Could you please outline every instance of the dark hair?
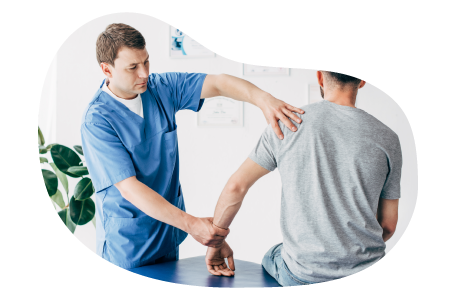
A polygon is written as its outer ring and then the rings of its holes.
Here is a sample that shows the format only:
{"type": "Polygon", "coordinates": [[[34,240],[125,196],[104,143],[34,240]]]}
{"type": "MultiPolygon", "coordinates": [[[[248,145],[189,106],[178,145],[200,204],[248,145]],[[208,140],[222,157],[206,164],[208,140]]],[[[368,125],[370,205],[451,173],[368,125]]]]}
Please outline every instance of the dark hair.
{"type": "Polygon", "coordinates": [[[333,83],[342,87],[344,87],[348,85],[354,87],[358,85],[361,81],[360,79],[347,75],[339,73],[327,71],[324,71],[324,74],[326,74],[328,79],[333,82],[333,83]]]}
{"type": "Polygon", "coordinates": [[[105,30],[98,37],[96,43],[96,54],[98,63],[101,64],[102,62],[110,64],[114,67],[114,61],[117,57],[118,52],[123,46],[138,49],[144,49],[145,45],[146,45],[145,40],[141,33],[134,28],[128,25],[120,23],[114,23],[107,26],[105,30]]]}

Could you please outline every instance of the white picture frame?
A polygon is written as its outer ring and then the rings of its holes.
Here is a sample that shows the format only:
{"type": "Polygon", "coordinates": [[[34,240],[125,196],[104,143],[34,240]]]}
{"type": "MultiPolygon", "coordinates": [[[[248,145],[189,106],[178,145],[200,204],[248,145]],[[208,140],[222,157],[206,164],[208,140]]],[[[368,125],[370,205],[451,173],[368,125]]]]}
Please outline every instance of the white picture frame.
{"type": "Polygon", "coordinates": [[[197,127],[206,128],[239,128],[244,126],[244,103],[227,97],[217,96],[218,97],[206,98],[201,110],[197,114],[197,127]]]}
{"type": "Polygon", "coordinates": [[[264,76],[268,77],[273,76],[289,76],[290,70],[289,68],[270,67],[264,66],[258,66],[246,64],[243,64],[242,68],[243,76],[264,76]]]}
{"type": "Polygon", "coordinates": [[[321,101],[324,100],[321,96],[320,89],[320,85],[318,84],[310,83],[312,84],[308,84],[308,104],[316,103],[321,101]]]}
{"type": "Polygon", "coordinates": [[[199,58],[208,57],[215,57],[215,53],[206,48],[180,30],[172,26],[169,26],[169,41],[168,45],[169,51],[169,57],[174,59],[199,58]]]}

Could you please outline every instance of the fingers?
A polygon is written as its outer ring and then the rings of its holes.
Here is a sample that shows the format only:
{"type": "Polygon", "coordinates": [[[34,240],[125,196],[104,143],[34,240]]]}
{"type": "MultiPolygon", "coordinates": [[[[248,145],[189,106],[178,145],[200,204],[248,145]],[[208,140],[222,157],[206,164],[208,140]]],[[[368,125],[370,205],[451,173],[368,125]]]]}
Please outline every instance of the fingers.
{"type": "Polygon", "coordinates": [[[221,274],[222,273],[215,270],[213,265],[207,265],[207,268],[210,274],[211,273],[213,275],[220,276],[221,274]]]}
{"type": "Polygon", "coordinates": [[[279,117],[282,122],[283,122],[286,127],[292,131],[296,131],[297,129],[295,125],[290,121],[286,115],[282,113],[279,117]]]}
{"type": "Polygon", "coordinates": [[[302,121],[302,119],[297,116],[291,111],[287,109],[283,109],[282,112],[289,118],[297,123],[301,123],[302,121]]]}
{"type": "Polygon", "coordinates": [[[227,257],[229,268],[233,271],[235,271],[235,267],[234,260],[233,256],[229,256],[227,257]]]}
{"type": "Polygon", "coordinates": [[[274,132],[279,139],[284,139],[283,134],[278,124],[278,121],[274,118],[270,120],[270,122],[271,126],[274,132]]]}
{"type": "Polygon", "coordinates": [[[221,275],[226,276],[233,276],[234,274],[234,272],[232,270],[228,269],[225,263],[221,264],[223,265],[218,265],[214,266],[215,271],[221,273],[221,275]]]}
{"type": "Polygon", "coordinates": [[[297,108],[291,105],[287,104],[286,107],[288,110],[292,111],[302,114],[306,113],[305,112],[305,111],[299,108],[297,108]]]}
{"type": "Polygon", "coordinates": [[[214,225],[213,227],[215,230],[216,235],[220,236],[225,237],[229,234],[230,231],[228,227],[228,229],[222,229],[214,225]]]}

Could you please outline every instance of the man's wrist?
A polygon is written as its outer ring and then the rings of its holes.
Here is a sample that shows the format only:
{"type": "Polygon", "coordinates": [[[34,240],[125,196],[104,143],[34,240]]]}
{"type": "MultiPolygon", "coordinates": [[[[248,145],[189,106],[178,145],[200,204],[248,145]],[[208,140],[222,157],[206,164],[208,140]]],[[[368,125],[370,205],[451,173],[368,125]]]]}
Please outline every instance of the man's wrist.
{"type": "Polygon", "coordinates": [[[228,228],[225,228],[217,225],[213,222],[211,222],[213,226],[215,226],[217,228],[225,230],[228,230],[228,228]]]}

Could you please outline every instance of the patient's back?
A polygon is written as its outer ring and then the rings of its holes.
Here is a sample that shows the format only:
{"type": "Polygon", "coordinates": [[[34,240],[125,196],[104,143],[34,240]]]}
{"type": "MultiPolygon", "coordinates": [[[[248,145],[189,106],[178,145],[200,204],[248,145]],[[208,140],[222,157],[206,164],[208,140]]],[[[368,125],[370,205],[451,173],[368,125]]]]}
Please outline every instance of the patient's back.
{"type": "Polygon", "coordinates": [[[313,282],[320,282],[340,278],[357,272],[373,264],[384,256],[385,244],[382,238],[382,229],[375,218],[379,199],[400,199],[400,179],[402,162],[400,145],[398,137],[391,129],[369,114],[360,109],[338,105],[325,100],[320,102],[302,107],[305,112],[301,117],[302,123],[296,125],[299,131],[292,133],[281,123],[281,128],[285,138],[281,141],[276,137],[270,126],[264,132],[258,144],[249,157],[263,167],[272,171],[277,166],[282,180],[281,225],[283,237],[283,249],[282,256],[290,271],[298,277],[313,282]]]}

